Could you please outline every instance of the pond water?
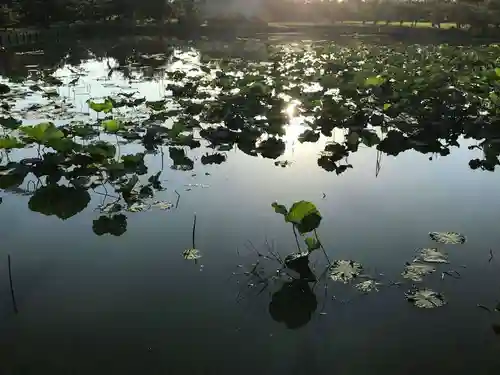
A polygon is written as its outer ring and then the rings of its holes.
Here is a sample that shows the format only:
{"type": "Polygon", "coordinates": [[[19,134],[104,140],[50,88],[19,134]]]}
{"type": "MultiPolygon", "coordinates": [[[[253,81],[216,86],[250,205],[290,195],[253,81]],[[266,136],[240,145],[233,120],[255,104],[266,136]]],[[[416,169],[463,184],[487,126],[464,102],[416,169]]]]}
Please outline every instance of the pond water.
{"type": "Polygon", "coordinates": [[[500,366],[499,272],[500,175],[493,172],[496,157],[495,108],[497,81],[491,76],[500,54],[494,47],[385,46],[356,43],[345,46],[304,43],[285,44],[249,41],[189,43],[156,38],[77,41],[71,45],[50,45],[5,53],[0,64],[1,82],[11,89],[0,97],[4,130],[1,171],[0,326],[0,365],[3,374],[212,374],[229,373],[302,374],[319,371],[340,374],[490,374],[500,366]],[[270,206],[274,201],[289,207],[302,200],[314,203],[322,217],[317,233],[328,257],[319,249],[311,252],[309,263],[316,281],[304,281],[274,258],[277,251],[283,257],[306,247],[288,222],[270,206]],[[413,262],[419,248],[436,248],[448,255],[449,263],[431,263],[437,270],[419,282],[402,277],[406,262],[413,262]],[[447,303],[437,309],[418,308],[404,297],[413,285],[441,293],[447,303]],[[345,284],[331,279],[328,261],[352,260],[364,266],[363,274],[345,284]],[[439,245],[428,236],[434,231],[464,233],[465,244],[439,245]],[[379,290],[363,294],[355,287],[359,280],[376,280],[379,290]],[[198,248],[200,259],[184,259],[185,249],[198,248]],[[389,143],[395,128],[406,137],[389,143]],[[468,122],[484,130],[479,135],[465,126],[468,122]],[[65,134],[48,125],[35,127],[50,121],[65,134]]]}

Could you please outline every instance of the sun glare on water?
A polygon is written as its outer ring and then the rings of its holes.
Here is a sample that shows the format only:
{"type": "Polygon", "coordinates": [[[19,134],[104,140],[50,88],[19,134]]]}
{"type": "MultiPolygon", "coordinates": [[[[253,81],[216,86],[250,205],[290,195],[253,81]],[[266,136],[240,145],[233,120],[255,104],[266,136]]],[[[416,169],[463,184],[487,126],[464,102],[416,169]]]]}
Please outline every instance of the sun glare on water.
{"type": "Polygon", "coordinates": [[[285,133],[284,140],[288,146],[290,146],[297,141],[299,136],[305,129],[305,128],[302,124],[303,119],[299,115],[298,107],[300,104],[300,102],[293,99],[284,110],[289,119],[289,123],[285,128],[285,133]]]}

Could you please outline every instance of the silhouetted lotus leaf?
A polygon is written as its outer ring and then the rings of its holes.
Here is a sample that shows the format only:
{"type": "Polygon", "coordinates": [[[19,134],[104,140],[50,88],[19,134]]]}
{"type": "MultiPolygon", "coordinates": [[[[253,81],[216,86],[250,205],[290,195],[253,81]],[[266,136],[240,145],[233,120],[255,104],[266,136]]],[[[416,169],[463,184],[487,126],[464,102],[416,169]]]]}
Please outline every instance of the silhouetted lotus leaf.
{"type": "Polygon", "coordinates": [[[317,300],[316,296],[309,286],[307,281],[301,280],[296,280],[284,284],[281,289],[273,294],[269,307],[269,312],[272,318],[278,322],[282,322],[290,329],[297,329],[307,324],[311,320],[312,314],[317,310],[317,300]]]}
{"type": "Polygon", "coordinates": [[[110,217],[106,216],[101,216],[97,219],[93,221],[93,225],[92,228],[95,234],[99,236],[106,234],[110,234],[114,236],[121,236],[126,232],[127,228],[127,219],[125,215],[121,214],[117,214],[110,217]]]}
{"type": "Polygon", "coordinates": [[[3,95],[8,94],[11,90],[9,86],[5,84],[0,84],[0,95],[3,95]]]}
{"type": "Polygon", "coordinates": [[[12,187],[16,187],[20,186],[23,182],[29,170],[23,165],[13,162],[11,162],[4,166],[0,166],[0,189],[7,189],[12,187]]]}
{"type": "Polygon", "coordinates": [[[310,281],[315,281],[316,279],[314,274],[309,266],[309,252],[302,252],[300,253],[292,253],[285,257],[284,262],[286,267],[298,273],[300,279],[310,281]]]}
{"type": "Polygon", "coordinates": [[[276,159],[284,153],[285,149],[285,143],[280,139],[274,138],[272,137],[265,140],[260,143],[257,149],[263,157],[272,159],[276,159]]]}
{"type": "Polygon", "coordinates": [[[192,170],[194,166],[194,162],[186,156],[185,151],[182,149],[174,147],[170,147],[169,150],[169,154],[171,158],[173,161],[172,169],[187,170],[192,170]]]}
{"type": "Polygon", "coordinates": [[[0,120],[0,125],[5,128],[12,130],[18,129],[19,127],[22,123],[22,121],[17,120],[12,117],[1,117],[0,120]]]}
{"type": "Polygon", "coordinates": [[[311,130],[307,130],[300,134],[298,138],[299,142],[303,143],[304,142],[311,142],[313,143],[318,141],[319,140],[320,134],[311,130]]]}
{"type": "Polygon", "coordinates": [[[207,153],[201,157],[201,160],[202,164],[206,165],[209,164],[220,164],[226,160],[226,156],[223,154],[219,153],[215,153],[211,155],[207,153]]]}
{"type": "Polygon", "coordinates": [[[69,187],[58,185],[47,185],[38,189],[28,202],[28,206],[30,210],[49,216],[54,215],[63,220],[65,220],[77,214],[87,207],[90,200],[90,195],[85,189],[73,187],[69,187]]]}

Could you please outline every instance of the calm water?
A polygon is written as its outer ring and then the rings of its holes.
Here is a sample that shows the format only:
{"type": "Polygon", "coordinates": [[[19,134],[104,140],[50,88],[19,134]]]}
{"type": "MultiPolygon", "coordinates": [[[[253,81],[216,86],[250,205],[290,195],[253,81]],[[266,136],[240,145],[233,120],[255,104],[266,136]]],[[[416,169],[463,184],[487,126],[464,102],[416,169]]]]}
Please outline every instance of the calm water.
{"type": "MultiPolygon", "coordinates": [[[[500,300],[500,253],[489,262],[491,248],[495,255],[500,239],[499,173],[472,171],[467,164],[473,154],[464,144],[446,157],[435,158],[408,150],[397,157],[378,155],[376,149],[362,148],[348,158],[354,168],[339,176],[317,167],[317,156],[323,145],[297,142],[301,122],[292,118],[285,137],[287,148],[281,159],[293,162],[286,168],[276,167],[273,160],[250,156],[234,149],[226,152],[227,160],[219,165],[203,165],[199,160],[209,149],[203,147],[188,151],[195,164],[192,171],[172,170],[166,146],[165,156],[148,154],[146,158],[150,173],[162,170],[161,179],[166,190],[156,193],[154,198],[174,203],[181,195],[176,208],[128,214],[127,232],[120,236],[95,236],[91,222],[99,217],[96,207],[103,202],[103,190],[96,188],[87,209],[65,221],[30,211],[28,204],[30,197],[2,190],[0,210],[2,245],[0,249],[0,366],[2,374],[98,374],[304,374],[318,371],[340,374],[494,374],[500,365],[500,341],[491,328],[494,322],[500,323],[500,313],[489,313],[476,304],[494,306],[500,300]],[[279,315],[271,304],[282,284],[278,283],[259,293],[260,288],[245,274],[257,258],[249,243],[264,253],[267,239],[283,256],[296,250],[291,228],[269,207],[274,200],[289,205],[298,200],[314,201],[324,218],[318,231],[331,259],[353,259],[387,280],[398,280],[405,263],[413,259],[417,248],[434,246],[427,234],[431,231],[458,231],[468,236],[465,245],[447,247],[451,264],[442,266],[423,283],[444,294],[449,304],[436,310],[416,309],[403,296],[410,285],[383,287],[378,293],[363,295],[339,283],[319,284],[298,303],[281,302],[279,315]],[[196,244],[204,256],[196,263],[182,259],[182,250],[191,247],[193,213],[197,213],[196,244]],[[7,254],[12,257],[12,271],[18,314],[13,311],[8,275],[7,254]],[[302,309],[307,310],[298,329],[289,329],[284,322],[302,309]],[[462,278],[441,277],[441,271],[457,269],[462,278]]],[[[57,89],[72,114],[67,116],[50,107],[24,112],[32,103],[49,104],[37,92],[15,103],[26,124],[50,120],[63,125],[69,118],[95,118],[84,104],[86,100],[134,89],[151,101],[165,96],[165,80],[150,66],[137,67],[128,80],[118,72],[108,75],[110,66],[117,66],[119,58],[103,59],[95,40],[87,49],[80,45],[81,59],[46,48],[45,53],[13,55],[2,69],[4,76],[49,69],[66,84],[57,89]],[[76,68],[82,74],[75,86],[68,86],[76,68]]],[[[210,53],[216,57],[228,51],[222,44],[215,48],[207,43],[204,47],[175,46],[183,61],[182,70],[210,53]]],[[[121,153],[136,152],[139,146],[121,145],[121,153]]],[[[157,58],[157,66],[171,70],[170,62],[157,58]]],[[[12,152],[11,159],[18,153],[36,156],[36,149],[12,152]]],[[[116,52],[123,45],[118,43],[100,49],[116,52]]],[[[256,49],[251,58],[262,58],[256,49]]],[[[321,253],[314,258],[321,264],[321,253]]]]}

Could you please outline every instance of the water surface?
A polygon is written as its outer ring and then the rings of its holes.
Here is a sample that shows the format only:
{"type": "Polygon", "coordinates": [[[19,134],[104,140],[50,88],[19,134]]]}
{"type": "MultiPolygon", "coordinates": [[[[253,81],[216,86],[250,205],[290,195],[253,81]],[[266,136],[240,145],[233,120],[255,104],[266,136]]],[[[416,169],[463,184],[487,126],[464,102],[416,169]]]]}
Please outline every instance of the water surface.
{"type": "MultiPolygon", "coordinates": [[[[194,162],[193,170],[172,170],[167,145],[145,156],[149,176],[161,170],[162,191],[155,191],[155,199],[173,203],[172,209],[127,213],[127,230],[122,236],[95,235],[91,224],[101,215],[96,209],[106,198],[103,188],[96,188],[86,209],[66,220],[30,211],[28,204],[35,179],[31,176],[19,187],[29,192],[23,195],[8,189],[2,191],[0,269],[3,281],[0,285],[0,364],[4,374],[159,374],[280,373],[303,374],[317,371],[343,374],[492,373],[500,364],[500,341],[492,329],[492,322],[500,322],[500,314],[478,309],[477,304],[495,306],[499,299],[498,257],[489,261],[500,240],[499,174],[470,169],[467,162],[481,152],[467,150],[468,139],[444,158],[411,150],[394,157],[363,146],[348,158],[353,168],[339,175],[318,167],[318,156],[327,140],[323,137],[316,143],[301,143],[296,140],[304,128],[291,110],[285,135],[286,149],[278,160],[292,162],[284,168],[275,165],[273,159],[249,156],[236,148],[224,152],[227,159],[220,164],[203,165],[200,157],[211,151],[205,143],[187,153],[194,162]],[[341,284],[329,283],[313,287],[306,298],[311,315],[292,330],[278,320],[271,304],[283,283],[277,283],[260,292],[246,274],[257,259],[253,246],[266,253],[266,240],[283,255],[297,250],[292,230],[270,207],[275,200],[288,206],[299,199],[314,202],[323,216],[319,233],[331,259],[354,259],[385,280],[399,280],[405,263],[413,260],[416,248],[436,246],[427,236],[430,231],[455,231],[468,235],[466,244],[446,247],[451,263],[430,276],[424,284],[444,294],[449,303],[440,309],[417,309],[403,298],[411,283],[381,288],[380,292],[363,295],[341,284]],[[204,255],[197,263],[183,259],[182,251],[192,246],[192,222],[196,213],[196,246],[204,255]],[[8,278],[7,254],[11,255],[13,281],[18,312],[14,314],[8,278]],[[441,270],[456,269],[462,278],[441,277],[441,270]]],[[[113,68],[125,65],[116,54],[147,54],[117,41],[106,59],[93,41],[87,49],[80,47],[81,59],[74,52],[63,58],[54,57],[50,50],[12,55],[17,71],[34,79],[46,70],[63,81],[56,103],[72,107],[26,110],[30,105],[54,103],[36,92],[14,102],[25,125],[50,120],[60,126],[76,119],[97,119],[85,101],[129,91],[152,101],[167,96],[165,70],[188,69],[221,51],[200,52],[196,45],[136,43],[150,49],[148,62],[132,68],[129,78],[113,68]],[[171,61],[166,45],[181,59],[171,61]],[[77,74],[82,76],[75,85],[67,85],[77,74]]],[[[36,156],[36,147],[11,152],[9,158],[36,156]]],[[[119,152],[126,154],[143,150],[138,144],[122,144],[119,152]]],[[[3,82],[16,75],[9,67],[2,69],[3,82]]],[[[281,313],[292,317],[299,307],[293,303],[281,313]]],[[[313,256],[318,271],[325,262],[320,252],[313,256]]],[[[264,58],[256,47],[257,57],[240,52],[246,59],[264,58]]],[[[144,113],[122,110],[140,120],[144,113]]],[[[12,86],[23,90],[35,81],[12,86]]],[[[343,131],[335,130],[337,139],[344,137],[343,131]]],[[[271,273],[274,265],[263,262],[271,273]]]]}

